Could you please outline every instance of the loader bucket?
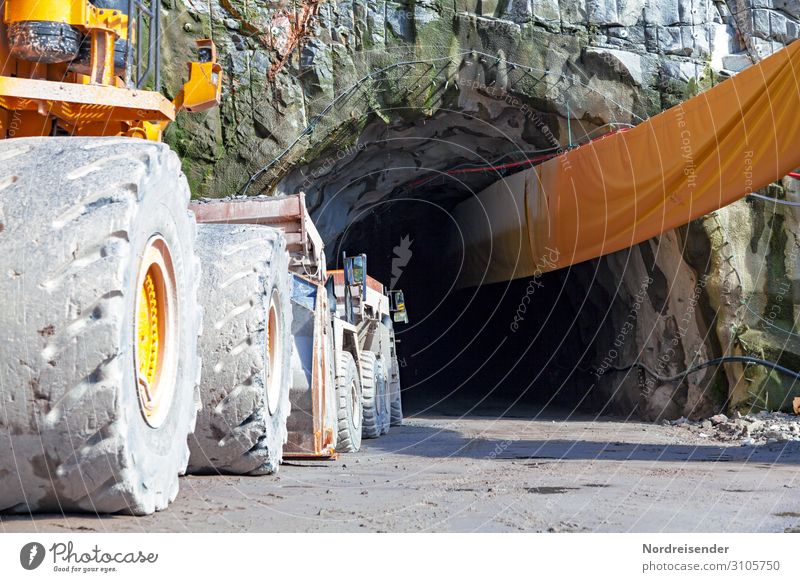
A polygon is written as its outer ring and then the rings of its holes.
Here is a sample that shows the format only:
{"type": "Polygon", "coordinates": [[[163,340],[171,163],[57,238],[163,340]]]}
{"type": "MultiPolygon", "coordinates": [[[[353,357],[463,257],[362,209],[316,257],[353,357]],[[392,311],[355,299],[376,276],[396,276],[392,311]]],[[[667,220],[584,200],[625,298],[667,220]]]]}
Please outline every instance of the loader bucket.
{"type": "Polygon", "coordinates": [[[300,457],[329,458],[335,456],[335,391],[332,370],[333,349],[330,343],[332,336],[329,329],[325,334],[326,311],[324,287],[299,275],[293,275],[294,284],[291,303],[293,315],[292,379],[290,390],[291,413],[287,422],[288,440],[284,448],[284,457],[300,457]]]}

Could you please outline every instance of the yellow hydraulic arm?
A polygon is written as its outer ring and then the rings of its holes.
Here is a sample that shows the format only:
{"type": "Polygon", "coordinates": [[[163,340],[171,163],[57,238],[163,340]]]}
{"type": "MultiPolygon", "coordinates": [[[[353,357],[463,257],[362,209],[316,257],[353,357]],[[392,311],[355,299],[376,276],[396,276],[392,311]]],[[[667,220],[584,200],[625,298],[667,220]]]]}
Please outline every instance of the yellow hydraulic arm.
{"type": "Polygon", "coordinates": [[[465,242],[465,266],[461,280],[463,286],[511,280],[571,265],[628,247],[693,220],[748,195],[800,167],[800,42],[796,42],[721,84],[628,130],[599,139],[497,182],[455,209],[465,242]]]}
{"type": "MultiPolygon", "coordinates": [[[[189,64],[189,79],[174,100],[170,101],[156,90],[141,89],[125,79],[126,62],[120,63],[116,52],[120,42],[133,47],[139,37],[160,38],[157,14],[160,4],[155,0],[148,3],[152,13],[149,31],[138,31],[137,27],[141,20],[127,14],[129,9],[142,10],[143,3],[112,0],[0,0],[0,139],[43,135],[124,136],[160,140],[164,129],[181,109],[197,112],[219,105],[223,70],[216,60],[216,49],[210,40],[198,40],[198,61],[189,64]]],[[[126,53],[131,62],[135,51],[126,53]]]]}

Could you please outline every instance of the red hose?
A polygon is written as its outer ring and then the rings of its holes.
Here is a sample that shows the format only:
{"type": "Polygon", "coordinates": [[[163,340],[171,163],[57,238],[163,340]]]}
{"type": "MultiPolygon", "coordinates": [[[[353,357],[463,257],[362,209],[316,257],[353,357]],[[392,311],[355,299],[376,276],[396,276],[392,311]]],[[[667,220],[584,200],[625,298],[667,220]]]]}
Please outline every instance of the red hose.
{"type": "MultiPolygon", "coordinates": [[[[446,175],[451,175],[492,171],[497,171],[536,163],[546,161],[555,157],[565,152],[562,151],[520,161],[494,166],[486,166],[448,170],[442,173],[446,175]]],[[[616,131],[609,132],[580,145],[585,145],[605,138],[616,133],[627,131],[627,127],[616,131]]],[[[414,187],[436,178],[439,175],[429,175],[410,184],[414,187]]]]}
{"type": "Polygon", "coordinates": [[[800,173],[792,172],[791,171],[788,175],[788,176],[796,179],[800,179],[800,173]]]}
{"type": "MultiPolygon", "coordinates": [[[[508,163],[495,166],[485,166],[470,168],[466,168],[450,170],[443,172],[443,174],[450,175],[494,171],[498,171],[544,161],[556,157],[560,153],[555,153],[547,155],[515,162],[508,163]]],[[[410,186],[415,187],[423,183],[431,180],[437,177],[437,175],[431,175],[413,182],[410,186]]]]}

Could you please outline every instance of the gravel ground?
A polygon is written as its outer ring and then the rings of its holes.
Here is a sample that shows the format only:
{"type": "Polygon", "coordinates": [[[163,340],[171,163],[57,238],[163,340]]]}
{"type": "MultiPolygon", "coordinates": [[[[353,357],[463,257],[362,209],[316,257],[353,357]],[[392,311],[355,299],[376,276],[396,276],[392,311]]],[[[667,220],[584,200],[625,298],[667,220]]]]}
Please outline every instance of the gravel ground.
{"type": "Polygon", "coordinates": [[[645,424],[610,418],[582,417],[527,409],[498,420],[497,414],[452,417],[432,414],[413,417],[381,439],[366,442],[361,453],[343,455],[336,461],[288,462],[276,476],[254,477],[183,477],[179,497],[166,511],[148,517],[55,515],[19,516],[0,515],[0,529],[10,532],[117,531],[121,532],[242,531],[508,531],[769,532],[800,531],[800,441],[775,442],[761,446],[742,446],[738,440],[719,442],[683,426],[645,424]]]}
{"type": "Polygon", "coordinates": [[[761,412],[754,415],[742,415],[736,412],[732,419],[722,413],[701,421],[693,421],[683,418],[667,423],[673,426],[679,426],[695,433],[698,437],[721,441],[737,441],[744,446],[752,446],[768,444],[776,444],[794,441],[800,441],[800,417],[778,412],[761,412]]]}

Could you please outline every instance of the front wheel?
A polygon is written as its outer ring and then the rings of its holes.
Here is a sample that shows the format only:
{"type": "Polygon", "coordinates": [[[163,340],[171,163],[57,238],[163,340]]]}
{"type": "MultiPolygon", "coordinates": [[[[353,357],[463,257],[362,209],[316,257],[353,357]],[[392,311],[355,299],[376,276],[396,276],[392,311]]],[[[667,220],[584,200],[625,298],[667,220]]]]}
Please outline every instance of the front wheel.
{"type": "Polygon", "coordinates": [[[362,412],[362,387],[355,361],[351,353],[342,350],[337,356],[337,370],[336,385],[338,428],[337,443],[337,450],[341,452],[356,452],[361,448],[363,419],[362,412]]]}
{"type": "Polygon", "coordinates": [[[388,426],[388,411],[386,407],[386,380],[383,368],[382,358],[378,357],[374,352],[363,350],[361,354],[362,388],[362,403],[363,417],[362,434],[365,439],[378,438],[388,426]]]}
{"type": "Polygon", "coordinates": [[[390,422],[391,426],[401,426],[403,422],[402,397],[401,393],[400,368],[398,361],[396,357],[392,357],[389,378],[390,408],[390,422]]]}
{"type": "Polygon", "coordinates": [[[178,494],[178,476],[185,471],[188,460],[187,436],[195,426],[199,372],[197,341],[203,315],[196,301],[199,263],[194,254],[195,222],[187,210],[189,191],[177,157],[166,145],[125,138],[70,138],[21,138],[0,142],[0,294],[4,299],[0,322],[4,337],[0,345],[0,431],[7,441],[0,449],[0,510],[147,514],[165,508],[178,494]]]}
{"type": "Polygon", "coordinates": [[[287,420],[291,406],[289,395],[292,335],[291,283],[285,237],[279,229],[258,225],[232,225],[200,224],[198,238],[198,253],[205,267],[201,281],[199,299],[205,310],[206,326],[199,342],[203,366],[201,386],[202,405],[194,437],[190,439],[190,471],[196,473],[269,474],[277,471],[283,455],[283,446],[287,439],[287,420]]]}

